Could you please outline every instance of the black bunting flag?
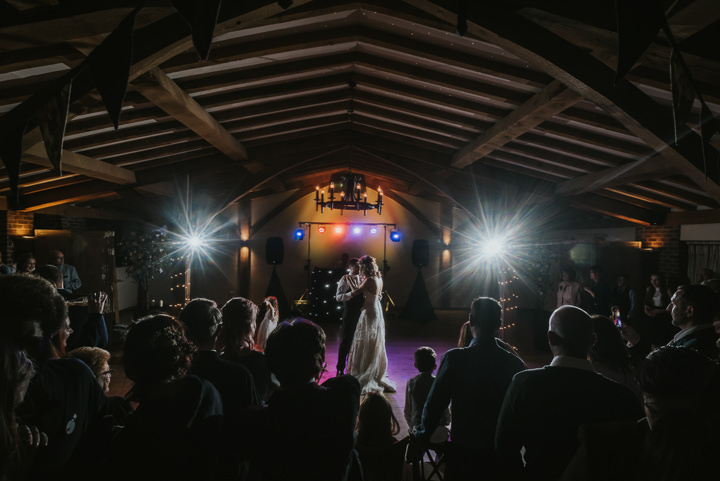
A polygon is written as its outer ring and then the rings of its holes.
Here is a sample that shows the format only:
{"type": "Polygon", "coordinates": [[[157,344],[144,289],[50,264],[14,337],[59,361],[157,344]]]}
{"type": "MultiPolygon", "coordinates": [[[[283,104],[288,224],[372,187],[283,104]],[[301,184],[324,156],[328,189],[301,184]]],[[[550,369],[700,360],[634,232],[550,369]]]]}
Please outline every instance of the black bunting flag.
{"type": "Polygon", "coordinates": [[[658,0],[616,0],[616,11],[618,38],[618,59],[615,80],[615,85],[629,72],[642,54],[656,37],[660,28],[666,24],[665,17],[658,0]]]}
{"type": "Polygon", "coordinates": [[[192,33],[193,45],[199,56],[203,60],[207,60],[211,46],[215,28],[220,10],[222,0],[170,0],[170,2],[190,27],[192,33]]]}
{"type": "Polygon", "coordinates": [[[48,158],[57,171],[58,175],[62,175],[62,167],[61,163],[62,157],[63,144],[69,109],[69,103],[72,79],[61,88],[52,96],[46,102],[36,113],[37,122],[43,138],[48,158]]]}

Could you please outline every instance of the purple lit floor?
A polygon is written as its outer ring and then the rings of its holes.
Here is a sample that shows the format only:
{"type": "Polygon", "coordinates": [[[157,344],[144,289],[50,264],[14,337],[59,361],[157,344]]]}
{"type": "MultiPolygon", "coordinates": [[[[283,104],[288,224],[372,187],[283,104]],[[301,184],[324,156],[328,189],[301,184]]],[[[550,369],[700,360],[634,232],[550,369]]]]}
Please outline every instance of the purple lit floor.
{"type": "MultiPolygon", "coordinates": [[[[391,318],[386,320],[386,346],[389,364],[389,376],[397,385],[397,393],[386,395],[401,426],[401,435],[407,432],[408,427],[403,415],[403,410],[405,399],[405,387],[408,380],[418,374],[414,366],[413,352],[420,346],[429,346],[436,351],[439,363],[441,357],[447,350],[456,347],[460,327],[468,315],[460,311],[439,311],[435,313],[440,319],[423,324],[419,324],[411,321],[391,318]]],[[[527,332],[518,331],[512,339],[505,338],[512,344],[519,347],[519,353],[530,368],[541,366],[550,362],[551,356],[548,352],[540,352],[528,348],[527,332]]],[[[326,358],[328,372],[324,373],[321,382],[334,375],[337,358],[337,350],[340,339],[340,327],[336,325],[322,325],[327,337],[326,348],[326,358]]],[[[131,383],[125,378],[121,362],[121,346],[115,345],[110,347],[113,354],[112,364],[115,372],[111,386],[111,395],[123,395],[131,388],[131,383]]]]}

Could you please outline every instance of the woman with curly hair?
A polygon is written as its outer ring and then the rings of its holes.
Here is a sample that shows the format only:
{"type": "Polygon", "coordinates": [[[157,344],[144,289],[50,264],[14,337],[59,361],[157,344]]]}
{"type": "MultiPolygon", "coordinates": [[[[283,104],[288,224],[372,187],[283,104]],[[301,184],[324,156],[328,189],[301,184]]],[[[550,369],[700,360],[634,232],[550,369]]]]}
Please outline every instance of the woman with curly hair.
{"type": "Polygon", "coordinates": [[[226,302],[222,309],[223,326],[219,338],[219,346],[223,349],[222,358],[240,363],[251,372],[258,395],[262,401],[267,401],[272,393],[279,385],[272,379],[272,375],[267,365],[264,353],[256,349],[254,339],[256,328],[256,321],[259,307],[249,300],[241,297],[235,297],[226,302]]]}
{"type": "Polygon", "coordinates": [[[395,385],[387,376],[388,363],[385,346],[385,327],[381,299],[383,284],[378,267],[373,257],[366,255],[360,259],[360,273],[363,278],[361,285],[351,292],[353,296],[364,295],[364,303],[357,326],[350,353],[349,365],[351,374],[357,378],[361,385],[363,394],[372,391],[395,393],[395,385]]]}
{"type": "Polygon", "coordinates": [[[156,315],[141,320],[132,326],[126,338],[123,363],[126,376],[135,383],[128,394],[130,400],[139,403],[138,408],[127,418],[126,425],[114,440],[107,463],[106,478],[127,480],[139,476],[148,479],[213,479],[221,435],[222,402],[219,394],[212,384],[188,373],[196,348],[185,336],[181,324],[169,315],[156,315]]]}

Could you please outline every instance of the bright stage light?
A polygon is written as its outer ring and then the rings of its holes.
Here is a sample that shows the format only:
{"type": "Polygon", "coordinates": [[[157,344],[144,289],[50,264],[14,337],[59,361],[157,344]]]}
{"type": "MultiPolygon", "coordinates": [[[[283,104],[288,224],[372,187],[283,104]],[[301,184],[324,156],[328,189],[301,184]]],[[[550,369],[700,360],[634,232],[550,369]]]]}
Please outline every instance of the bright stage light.
{"type": "Polygon", "coordinates": [[[390,240],[393,242],[398,242],[400,241],[402,236],[400,232],[395,230],[394,230],[390,232],[390,240]]]}
{"type": "Polygon", "coordinates": [[[304,229],[300,228],[299,228],[295,230],[294,234],[294,238],[296,241],[303,240],[304,236],[304,229]]]}
{"type": "Polygon", "coordinates": [[[194,234],[184,239],[184,243],[187,249],[193,252],[197,251],[204,247],[207,239],[205,237],[197,235],[198,234],[194,234]]]}
{"type": "Polygon", "coordinates": [[[372,235],[373,235],[377,234],[378,230],[379,229],[375,226],[373,226],[369,229],[369,233],[372,235]]]}
{"type": "Polygon", "coordinates": [[[362,232],[362,228],[359,226],[354,226],[352,229],[352,233],[355,235],[360,235],[362,232]]]}
{"type": "Polygon", "coordinates": [[[503,237],[495,237],[486,240],[481,246],[482,251],[481,253],[484,257],[489,258],[494,258],[501,257],[505,253],[506,241],[503,237]]]}
{"type": "Polygon", "coordinates": [[[323,234],[326,232],[326,227],[324,226],[319,226],[318,229],[318,233],[323,234]]]}
{"type": "Polygon", "coordinates": [[[336,235],[340,235],[344,233],[344,227],[342,226],[337,226],[334,228],[334,232],[336,235]]]}

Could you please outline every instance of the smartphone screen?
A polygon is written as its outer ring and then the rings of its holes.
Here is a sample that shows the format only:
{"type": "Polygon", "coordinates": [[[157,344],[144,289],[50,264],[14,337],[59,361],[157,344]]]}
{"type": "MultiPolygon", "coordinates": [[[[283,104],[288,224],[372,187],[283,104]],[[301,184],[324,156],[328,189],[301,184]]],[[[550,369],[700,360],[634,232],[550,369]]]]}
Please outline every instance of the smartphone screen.
{"type": "Polygon", "coordinates": [[[618,307],[613,307],[612,309],[614,326],[618,327],[622,327],[622,324],[620,310],[618,307]]]}

